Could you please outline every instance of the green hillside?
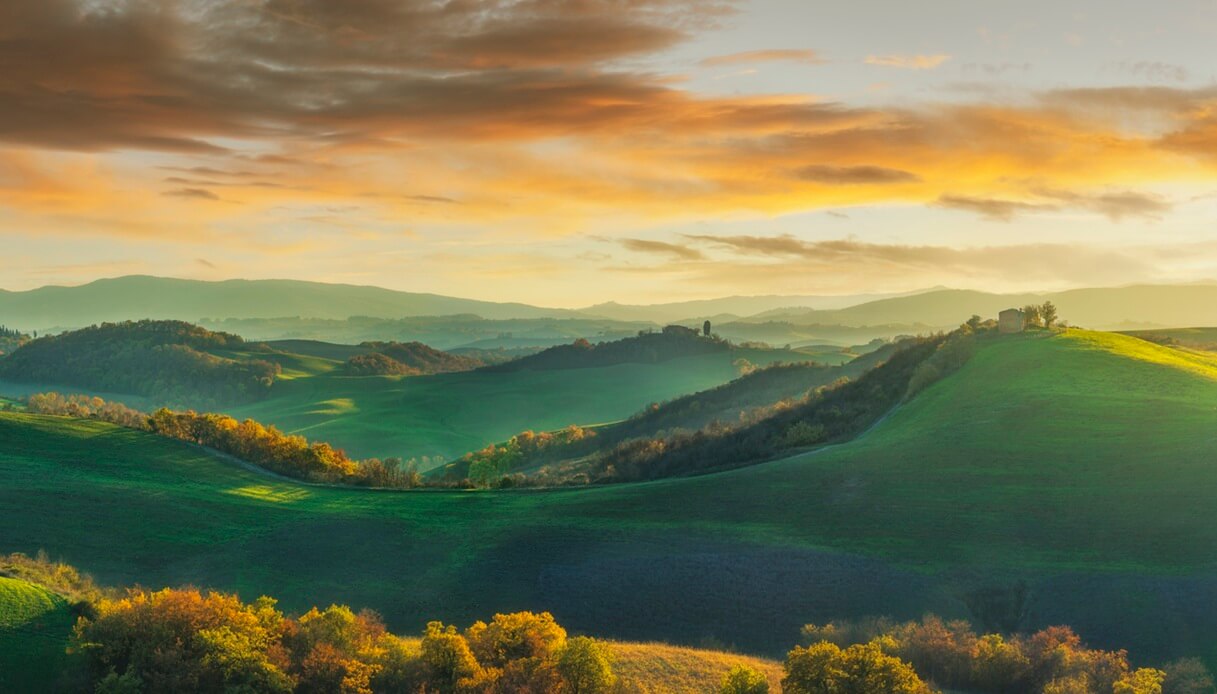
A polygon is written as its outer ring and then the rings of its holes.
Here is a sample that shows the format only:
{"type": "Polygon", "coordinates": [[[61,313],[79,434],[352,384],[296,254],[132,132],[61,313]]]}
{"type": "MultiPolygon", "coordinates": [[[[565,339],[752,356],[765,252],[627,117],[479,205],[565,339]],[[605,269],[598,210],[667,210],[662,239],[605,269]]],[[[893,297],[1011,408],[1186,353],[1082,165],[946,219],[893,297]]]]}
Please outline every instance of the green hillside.
{"type": "Polygon", "coordinates": [[[186,402],[199,406],[221,402],[241,402],[265,396],[280,371],[280,366],[262,358],[268,350],[260,345],[248,344],[239,336],[205,329],[185,322],[141,320],[102,324],[33,340],[0,359],[0,378],[21,383],[52,383],[69,388],[130,393],[171,402],[186,402]]]}
{"type": "Polygon", "coordinates": [[[588,425],[620,420],[639,411],[648,404],[723,384],[738,376],[737,358],[757,364],[810,359],[809,355],[783,350],[749,350],[745,349],[683,357],[656,364],[626,363],[596,368],[496,372],[476,371],[416,377],[386,376],[348,377],[336,372],[277,382],[266,400],[229,409],[234,416],[247,417],[344,448],[354,457],[452,458],[527,429],[548,430],[575,424],[588,425]]]}
{"type": "Polygon", "coordinates": [[[63,668],[68,637],[75,619],[66,600],[42,587],[19,579],[0,576],[0,692],[27,692],[48,691],[63,668]]]}
{"type": "Polygon", "coordinates": [[[775,462],[699,477],[585,489],[527,492],[375,492],[310,487],[270,480],[178,443],[94,422],[0,413],[0,515],[0,548],[30,552],[43,547],[112,584],[198,584],[279,595],[288,609],[332,601],[375,607],[398,631],[416,630],[427,617],[465,622],[494,610],[549,609],[569,627],[612,637],[694,643],[709,637],[753,651],[777,653],[794,641],[801,624],[880,613],[908,619],[928,611],[1022,629],[1069,622],[1093,645],[1124,648],[1150,659],[1196,654],[1217,661],[1217,526],[1209,522],[1217,508],[1216,439],[1210,434],[1217,415],[1217,356],[1180,352],[1125,336],[1075,331],[1007,337],[987,343],[961,371],[929,388],[858,441],[775,462]]]}

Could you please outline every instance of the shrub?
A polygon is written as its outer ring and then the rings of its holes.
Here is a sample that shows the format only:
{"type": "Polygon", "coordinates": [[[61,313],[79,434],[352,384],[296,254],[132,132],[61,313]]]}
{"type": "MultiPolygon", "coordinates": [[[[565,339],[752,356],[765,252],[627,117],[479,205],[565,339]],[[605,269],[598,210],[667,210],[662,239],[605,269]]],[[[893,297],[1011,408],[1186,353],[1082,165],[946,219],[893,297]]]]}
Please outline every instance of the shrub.
{"type": "Polygon", "coordinates": [[[570,639],[557,655],[557,669],[571,694],[597,694],[610,691],[618,679],[612,671],[613,655],[609,648],[592,638],[580,636],[570,639]]]}
{"type": "Polygon", "coordinates": [[[783,692],[790,694],[871,694],[878,692],[893,694],[928,694],[931,690],[918,676],[911,666],[897,658],[885,653],[877,642],[853,645],[844,650],[832,643],[821,642],[807,647],[797,647],[788,654],[785,667],[786,675],[782,681],[783,692]]]}
{"type": "Polygon", "coordinates": [[[719,694],[767,694],[769,690],[769,683],[764,674],[743,665],[736,665],[725,675],[719,690],[719,694]]]}

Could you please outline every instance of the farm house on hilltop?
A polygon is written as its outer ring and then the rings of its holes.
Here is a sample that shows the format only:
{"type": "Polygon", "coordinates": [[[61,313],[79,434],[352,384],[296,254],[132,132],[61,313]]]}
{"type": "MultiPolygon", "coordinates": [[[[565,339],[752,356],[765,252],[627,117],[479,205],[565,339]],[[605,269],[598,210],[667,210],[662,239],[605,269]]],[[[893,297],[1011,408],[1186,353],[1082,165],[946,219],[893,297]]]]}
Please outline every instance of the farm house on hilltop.
{"type": "Polygon", "coordinates": [[[998,318],[998,325],[1000,333],[1015,333],[1022,332],[1025,326],[1025,316],[1022,310],[1014,308],[1010,308],[1000,312],[998,318]]]}

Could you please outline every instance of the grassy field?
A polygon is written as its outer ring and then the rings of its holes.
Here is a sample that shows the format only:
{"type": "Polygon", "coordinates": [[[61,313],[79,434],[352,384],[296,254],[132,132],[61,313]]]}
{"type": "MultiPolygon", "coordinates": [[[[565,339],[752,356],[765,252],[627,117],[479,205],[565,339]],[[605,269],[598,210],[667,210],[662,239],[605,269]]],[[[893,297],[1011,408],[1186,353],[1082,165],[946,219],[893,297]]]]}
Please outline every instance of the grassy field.
{"type": "Polygon", "coordinates": [[[498,610],[549,609],[569,628],[622,639],[698,643],[707,638],[775,656],[793,644],[802,623],[883,613],[906,619],[929,611],[983,622],[1013,616],[1020,628],[1070,622],[1095,645],[1129,648],[1135,659],[1191,654],[1217,660],[1217,469],[1211,462],[1217,449],[1217,357],[1173,350],[1119,335],[1073,331],[1062,335],[1026,334],[987,342],[960,372],[923,392],[859,441],[723,474],[616,487],[532,492],[375,492],[303,487],[240,470],[179,443],[94,422],[0,413],[0,515],[0,551],[49,551],[111,583],[195,584],[280,597],[290,610],[333,601],[378,609],[398,632],[416,631],[428,617],[464,624],[498,610]]]}
{"type": "Polygon", "coordinates": [[[658,643],[638,643],[618,642],[611,645],[617,660],[613,669],[619,676],[637,684],[639,694],[703,694],[716,691],[725,675],[736,665],[745,665],[767,676],[771,694],[780,694],[782,690],[780,685],[784,672],[781,662],[718,651],[681,647],[658,643]]]}
{"type": "Polygon", "coordinates": [[[812,359],[809,355],[793,351],[740,349],[729,352],[687,357],[656,364],[631,363],[599,368],[504,372],[466,372],[417,377],[387,376],[352,377],[330,374],[323,356],[299,356],[296,365],[284,364],[286,378],[274,385],[269,399],[233,408],[228,412],[239,417],[251,417],[293,433],[329,442],[356,457],[453,458],[528,429],[551,430],[572,424],[589,425],[624,419],[650,404],[719,385],[739,375],[733,361],[742,358],[758,365],[812,359]]]}
{"type": "Polygon", "coordinates": [[[40,586],[16,579],[0,576],[0,692],[27,692],[46,691],[63,665],[68,636],[75,620],[64,599],[40,586]]]}

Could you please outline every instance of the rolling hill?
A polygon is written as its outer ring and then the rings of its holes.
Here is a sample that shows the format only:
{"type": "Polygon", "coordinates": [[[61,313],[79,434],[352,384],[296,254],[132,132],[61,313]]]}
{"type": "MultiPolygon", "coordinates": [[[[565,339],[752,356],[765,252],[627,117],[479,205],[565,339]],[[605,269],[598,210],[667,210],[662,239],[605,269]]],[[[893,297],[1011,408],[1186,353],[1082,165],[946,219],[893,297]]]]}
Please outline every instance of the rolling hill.
{"type": "Polygon", "coordinates": [[[1076,325],[1101,329],[1130,329],[1138,327],[1177,327],[1217,324],[1217,284],[1190,284],[1186,285],[1146,285],[1111,288],[1091,288],[1039,294],[997,294],[966,290],[937,290],[911,296],[879,300],[838,310],[794,310],[784,309],[758,314],[742,322],[776,321],[807,325],[875,326],[888,324],[921,325],[943,328],[957,326],[961,318],[974,314],[993,318],[1002,309],[1047,301],[1055,302],[1063,318],[1076,325]]]}
{"type": "Polygon", "coordinates": [[[85,390],[122,392],[174,402],[187,402],[197,405],[245,401],[265,396],[281,370],[281,366],[263,357],[268,350],[259,345],[248,345],[239,336],[211,331],[184,322],[141,320],[97,325],[56,335],[47,335],[29,342],[0,360],[0,378],[20,383],[48,383],[85,390]]]}
{"type": "Polygon", "coordinates": [[[646,321],[658,323],[699,320],[709,318],[717,322],[728,320],[732,317],[749,316],[768,311],[795,307],[815,309],[838,309],[881,299],[922,293],[916,292],[893,294],[825,295],[821,296],[801,295],[734,296],[710,299],[640,305],[608,302],[595,305],[579,310],[584,314],[625,321],[646,321]]]}
{"type": "MultiPolygon", "coordinates": [[[[513,362],[500,363],[472,371],[482,363],[478,357],[454,355],[417,343],[370,343],[354,346],[299,340],[263,344],[173,321],[144,321],[105,325],[38,339],[0,361],[0,393],[15,396],[48,391],[94,395],[150,411],[160,406],[224,412],[240,418],[247,417],[344,448],[353,456],[415,458],[426,468],[531,427],[554,429],[573,424],[597,424],[626,418],[652,403],[723,384],[739,374],[738,359],[757,365],[811,360],[817,355],[795,350],[732,347],[718,341],[659,333],[631,337],[582,350],[564,347],[513,362]],[[368,364],[372,353],[388,355],[386,370],[368,364]]],[[[853,355],[835,352],[832,361],[846,361],[853,355]]]]}
{"type": "Polygon", "coordinates": [[[578,317],[577,312],[542,308],[516,303],[499,303],[456,298],[432,294],[402,292],[376,287],[287,280],[230,280],[215,282],[144,276],[124,276],[71,287],[51,286],[20,292],[0,290],[0,320],[27,331],[80,327],[94,323],[151,318],[196,321],[203,317],[228,318],[271,318],[293,316],[341,320],[351,316],[390,317],[474,314],[489,319],[556,317],[578,317]]]}
{"type": "Polygon", "coordinates": [[[592,425],[624,419],[651,404],[726,383],[739,375],[738,359],[762,365],[780,361],[804,361],[812,357],[796,351],[768,349],[726,349],[653,363],[628,362],[581,368],[496,370],[503,367],[416,377],[386,376],[349,377],[334,369],[304,378],[278,381],[265,400],[226,408],[232,416],[247,417],[344,448],[355,457],[433,458],[424,469],[528,429],[549,430],[573,424],[592,425]]]}
{"type": "Polygon", "coordinates": [[[857,441],[714,475],[588,489],[509,492],[375,492],[310,487],[269,479],[174,441],[89,421],[0,412],[0,548],[31,552],[43,547],[111,583],[194,584],[281,596],[287,609],[330,600],[374,607],[399,631],[415,630],[426,617],[466,622],[494,610],[547,609],[572,628],[624,639],[694,643],[709,637],[756,652],[776,654],[793,642],[802,623],[877,614],[909,619],[927,612],[1025,628],[1069,622],[1094,646],[1126,647],[1150,660],[1186,655],[1217,659],[1217,527],[1208,521],[1217,507],[1217,441],[1210,435],[1217,405],[1217,356],[1179,351],[1122,335],[1071,331],[1006,337],[986,345],[957,373],[929,387],[857,441]]]}

